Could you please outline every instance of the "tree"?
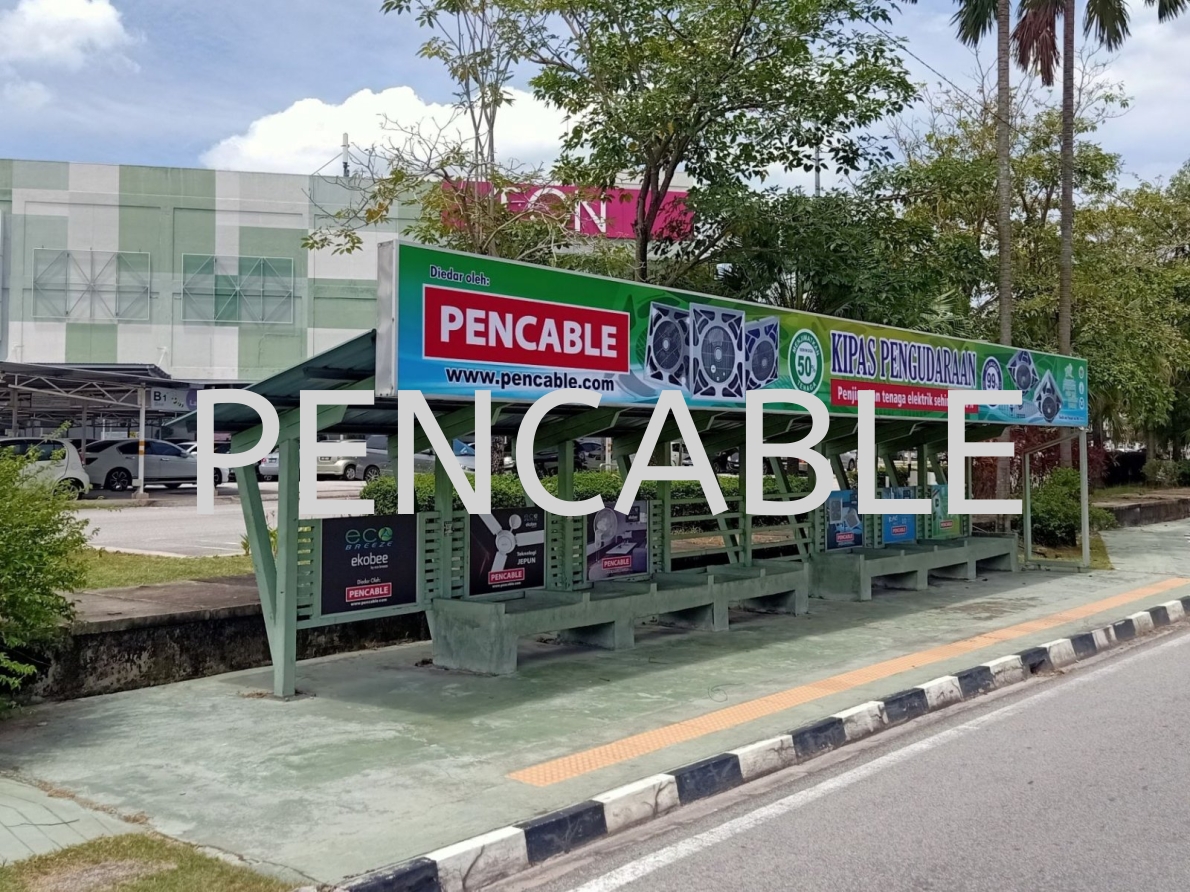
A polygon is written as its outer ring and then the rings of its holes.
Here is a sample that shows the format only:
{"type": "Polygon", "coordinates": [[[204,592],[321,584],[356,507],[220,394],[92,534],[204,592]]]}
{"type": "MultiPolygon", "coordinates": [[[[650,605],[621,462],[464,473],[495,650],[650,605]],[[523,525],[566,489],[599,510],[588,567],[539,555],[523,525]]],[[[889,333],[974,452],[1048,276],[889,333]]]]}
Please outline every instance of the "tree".
{"type": "MultiPolygon", "coordinates": [[[[34,462],[36,454],[15,455],[13,449],[0,449],[0,530],[0,690],[15,691],[36,671],[28,653],[53,642],[61,633],[63,621],[72,616],[72,607],[62,593],[76,590],[83,585],[83,569],[78,557],[86,544],[85,521],[78,518],[67,495],[55,491],[53,484],[36,476],[34,462]]],[[[0,697],[1,706],[8,697],[0,697]]]]}
{"type": "Polygon", "coordinates": [[[695,183],[694,192],[762,179],[774,168],[813,170],[816,146],[841,170],[853,170],[879,150],[879,141],[864,129],[886,115],[900,110],[913,94],[892,40],[861,25],[888,21],[890,5],[881,0],[522,0],[534,27],[524,32],[523,55],[541,69],[530,81],[536,96],[568,114],[571,126],[563,140],[559,170],[567,181],[608,187],[627,177],[641,183],[635,210],[634,278],[652,281],[653,235],[676,174],[683,170],[695,183]]]}
{"type": "MultiPolygon", "coordinates": [[[[1072,338],[1072,309],[1074,197],[1073,192],[1075,105],[1075,0],[1022,0],[1013,39],[1019,63],[1026,70],[1037,70],[1046,86],[1052,85],[1057,67],[1062,68],[1062,105],[1061,256],[1059,270],[1058,336],[1060,353],[1070,354],[1072,338]],[[1057,27],[1059,18],[1062,22],[1062,47],[1058,48],[1057,27]]],[[[1129,10],[1127,0],[1104,0],[1087,4],[1084,25],[1084,37],[1094,33],[1096,43],[1111,51],[1118,49],[1129,34],[1129,10]]],[[[1177,16],[1189,5],[1188,0],[1146,0],[1146,5],[1157,5],[1159,21],[1164,22],[1177,16]]],[[[1067,442],[1061,445],[1063,467],[1071,465],[1071,444],[1067,442]]]]}
{"type": "Polygon", "coordinates": [[[968,236],[939,233],[926,222],[903,217],[896,201],[861,184],[855,192],[829,191],[817,197],[794,191],[741,194],[722,214],[730,228],[714,260],[724,271],[709,289],[730,296],[799,310],[954,335],[971,335],[971,294],[987,268],[976,241],[968,236]]]}
{"type": "MultiPolygon", "coordinates": [[[[959,0],[960,7],[952,19],[963,42],[974,48],[991,28],[994,21],[997,36],[996,121],[997,197],[998,288],[999,340],[1004,345],[1012,345],[1012,308],[1013,302],[1012,281],[1011,212],[1012,208],[1010,147],[1011,143],[1010,22],[1011,0],[959,0]]],[[[997,464],[997,499],[1007,499],[1010,485],[1010,462],[1001,458],[997,464]]],[[[1012,433],[1006,430],[1002,439],[1008,440],[1012,433]]],[[[1001,525],[1006,525],[1006,518],[1001,517],[1001,525]]]]}

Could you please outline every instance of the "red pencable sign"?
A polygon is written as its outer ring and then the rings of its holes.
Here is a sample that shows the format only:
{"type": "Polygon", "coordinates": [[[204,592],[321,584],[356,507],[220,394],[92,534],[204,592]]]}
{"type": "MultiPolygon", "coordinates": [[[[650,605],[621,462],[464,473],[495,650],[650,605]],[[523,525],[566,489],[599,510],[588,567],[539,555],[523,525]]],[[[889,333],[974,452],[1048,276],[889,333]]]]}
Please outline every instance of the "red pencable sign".
{"type": "Polygon", "coordinates": [[[622,373],[629,372],[629,313],[489,294],[428,285],[424,290],[424,357],[475,362],[622,373]]]}

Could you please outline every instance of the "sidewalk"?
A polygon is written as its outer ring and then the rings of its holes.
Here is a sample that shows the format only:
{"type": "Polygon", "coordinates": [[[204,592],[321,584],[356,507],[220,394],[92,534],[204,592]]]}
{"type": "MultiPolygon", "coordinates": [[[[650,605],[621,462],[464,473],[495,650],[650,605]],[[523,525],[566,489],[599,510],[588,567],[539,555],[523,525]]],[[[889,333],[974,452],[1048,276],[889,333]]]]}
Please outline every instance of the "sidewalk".
{"type": "Polygon", "coordinates": [[[620,652],[583,650],[539,641],[523,642],[519,674],[492,679],[428,667],[428,642],[300,663],[298,688],[308,695],[286,704],[267,698],[270,670],[255,670],[37,708],[0,726],[0,765],[126,812],[143,812],[159,832],[286,866],[327,883],[584,800],[619,785],[790,730],[845,708],[1002,655],[1085,630],[1190,592],[1190,521],[1105,534],[1117,571],[1078,575],[1041,572],[991,575],[973,583],[946,583],[921,593],[888,592],[867,603],[812,602],[808,617],[741,615],[729,633],[679,632],[651,625],[640,630],[636,649],[620,652]]]}
{"type": "Polygon", "coordinates": [[[37,787],[0,776],[0,865],[47,853],[105,836],[141,832],[141,828],[100,811],[89,809],[65,797],[52,796],[37,787]]]}

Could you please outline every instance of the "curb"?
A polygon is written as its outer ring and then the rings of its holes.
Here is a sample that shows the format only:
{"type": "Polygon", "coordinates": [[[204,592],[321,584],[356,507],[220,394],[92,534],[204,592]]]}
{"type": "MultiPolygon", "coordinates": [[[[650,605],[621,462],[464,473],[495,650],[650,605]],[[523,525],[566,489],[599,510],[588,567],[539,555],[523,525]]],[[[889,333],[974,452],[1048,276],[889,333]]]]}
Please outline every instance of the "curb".
{"type": "Polygon", "coordinates": [[[1133,614],[1101,628],[1026,649],[848,709],[785,734],[722,753],[603,793],[589,800],[451,845],[420,857],[347,880],[334,888],[334,892],[474,892],[584,844],[658,818],[680,807],[729,790],[760,777],[816,757],[946,707],[1050,673],[1187,618],[1190,613],[1190,595],[1133,614]]]}

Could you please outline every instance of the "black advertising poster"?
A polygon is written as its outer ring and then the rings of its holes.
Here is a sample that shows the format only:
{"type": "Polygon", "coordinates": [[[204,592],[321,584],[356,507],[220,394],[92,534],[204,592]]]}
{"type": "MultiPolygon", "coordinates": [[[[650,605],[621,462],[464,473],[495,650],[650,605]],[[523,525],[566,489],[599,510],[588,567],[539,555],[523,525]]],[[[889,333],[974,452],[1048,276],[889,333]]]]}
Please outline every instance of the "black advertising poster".
{"type": "Polygon", "coordinates": [[[487,515],[472,515],[470,521],[470,565],[469,569],[470,595],[474,596],[545,587],[545,514],[542,509],[526,507],[513,509],[497,509],[487,515]]]}
{"type": "Polygon", "coordinates": [[[650,570],[648,521],[649,512],[647,500],[633,503],[627,514],[620,514],[608,505],[587,517],[586,558],[587,580],[591,582],[618,577],[649,574],[650,570]]]}
{"type": "Polygon", "coordinates": [[[387,515],[326,519],[322,521],[321,594],[322,616],[340,614],[375,608],[414,603],[417,598],[417,515],[387,515]]]}

